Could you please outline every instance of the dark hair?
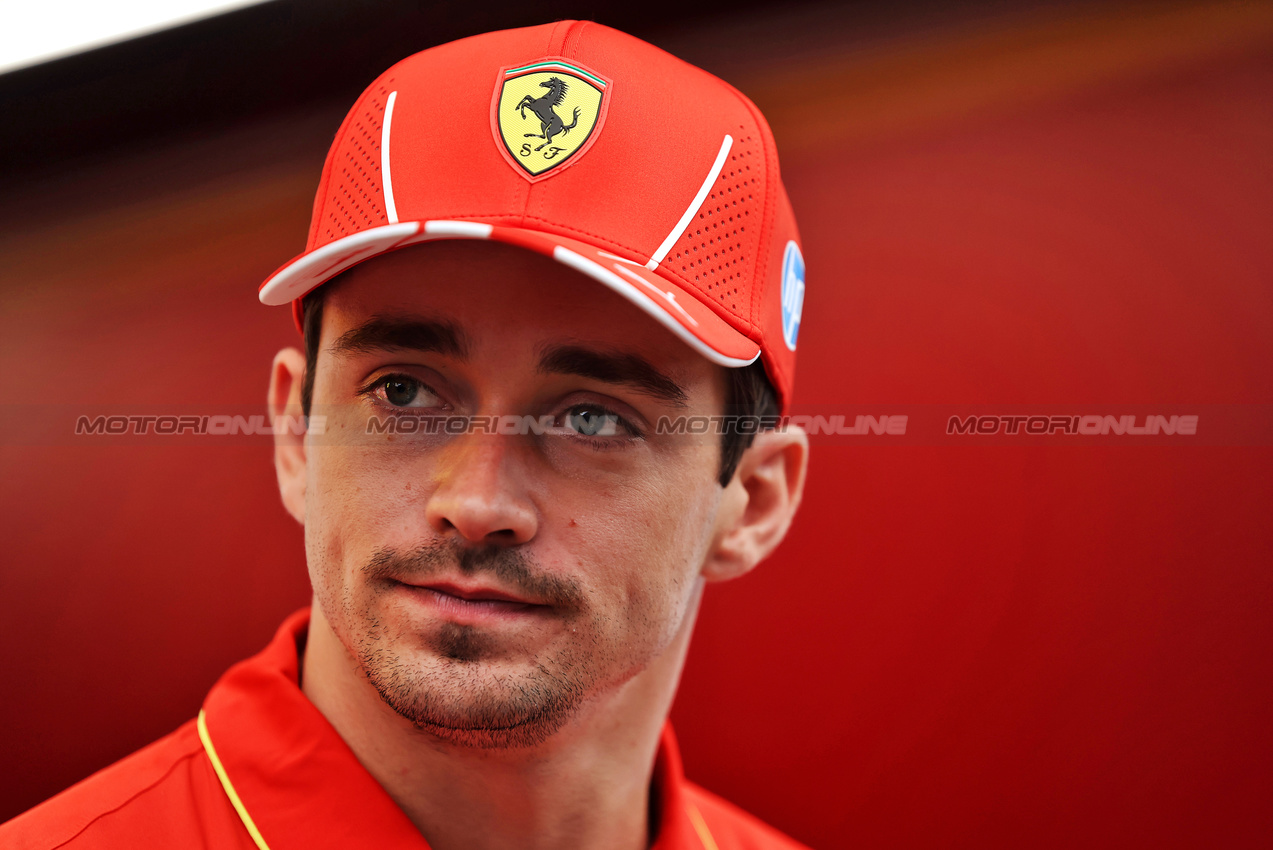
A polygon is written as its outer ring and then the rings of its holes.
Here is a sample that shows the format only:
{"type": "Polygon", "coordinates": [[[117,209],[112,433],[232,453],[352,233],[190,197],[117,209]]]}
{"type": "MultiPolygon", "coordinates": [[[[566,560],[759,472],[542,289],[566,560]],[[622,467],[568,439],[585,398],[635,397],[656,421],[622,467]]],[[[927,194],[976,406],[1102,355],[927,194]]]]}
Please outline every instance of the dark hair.
{"type": "MultiPolygon", "coordinates": [[[[753,443],[755,428],[729,427],[745,420],[758,420],[761,426],[772,428],[779,411],[776,393],[759,360],[749,366],[727,370],[725,412],[728,418],[722,436],[720,473],[718,479],[723,488],[733,477],[744,451],[753,443]]],[[[311,408],[325,292],[330,290],[331,282],[305,297],[302,303],[302,328],[306,360],[306,369],[302,384],[302,407],[304,415],[308,418],[311,408]]]]}

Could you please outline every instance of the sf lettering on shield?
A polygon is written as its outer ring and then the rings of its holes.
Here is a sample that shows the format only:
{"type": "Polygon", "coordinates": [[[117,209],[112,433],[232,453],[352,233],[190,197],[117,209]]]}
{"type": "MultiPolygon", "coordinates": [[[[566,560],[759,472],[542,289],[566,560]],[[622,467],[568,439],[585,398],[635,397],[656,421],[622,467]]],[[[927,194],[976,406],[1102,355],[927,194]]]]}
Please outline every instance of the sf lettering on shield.
{"type": "Polygon", "coordinates": [[[537,150],[533,150],[529,143],[523,143],[519,151],[519,155],[524,158],[539,153],[543,159],[548,160],[554,159],[560,154],[565,151],[565,148],[555,146],[551,146],[541,151],[537,150]]]}

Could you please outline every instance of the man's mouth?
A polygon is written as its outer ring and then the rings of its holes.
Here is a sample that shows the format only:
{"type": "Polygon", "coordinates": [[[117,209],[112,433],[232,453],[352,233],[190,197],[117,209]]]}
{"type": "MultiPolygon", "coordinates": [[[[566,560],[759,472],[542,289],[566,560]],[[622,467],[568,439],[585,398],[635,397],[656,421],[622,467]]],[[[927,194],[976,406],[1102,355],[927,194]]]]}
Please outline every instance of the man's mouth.
{"type": "Polygon", "coordinates": [[[425,589],[467,601],[495,601],[524,604],[528,605],[533,604],[528,600],[498,589],[484,586],[463,587],[447,582],[431,582],[423,587],[425,589]]]}
{"type": "Polygon", "coordinates": [[[515,615],[548,609],[547,606],[533,602],[497,588],[481,585],[466,586],[448,582],[429,582],[420,586],[399,582],[400,586],[418,600],[428,605],[444,616],[462,619],[515,615]]]}

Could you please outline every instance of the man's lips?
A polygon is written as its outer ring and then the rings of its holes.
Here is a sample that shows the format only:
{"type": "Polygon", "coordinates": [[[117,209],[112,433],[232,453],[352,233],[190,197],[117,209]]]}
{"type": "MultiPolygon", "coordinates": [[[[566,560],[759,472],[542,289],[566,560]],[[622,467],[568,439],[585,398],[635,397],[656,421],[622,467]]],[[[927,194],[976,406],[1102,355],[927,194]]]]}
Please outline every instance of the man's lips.
{"type": "Polygon", "coordinates": [[[421,585],[410,585],[467,601],[492,601],[532,605],[537,604],[530,601],[499,589],[481,585],[466,587],[448,582],[429,582],[421,585]]]}
{"type": "Polygon", "coordinates": [[[446,581],[424,581],[419,584],[399,581],[396,583],[418,600],[450,619],[479,621],[492,617],[514,616],[547,611],[551,607],[516,595],[500,588],[478,584],[463,584],[446,581]]]}

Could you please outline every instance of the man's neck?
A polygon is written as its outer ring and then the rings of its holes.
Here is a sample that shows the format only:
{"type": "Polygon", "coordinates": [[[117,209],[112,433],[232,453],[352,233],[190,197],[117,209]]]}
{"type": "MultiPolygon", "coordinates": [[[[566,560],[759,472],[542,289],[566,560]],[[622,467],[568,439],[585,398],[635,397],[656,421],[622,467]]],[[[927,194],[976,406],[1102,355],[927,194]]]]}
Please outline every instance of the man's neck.
{"type": "Polygon", "coordinates": [[[696,596],[676,637],[660,656],[621,688],[586,702],[574,719],[538,747],[501,750],[466,747],[444,742],[420,731],[386,705],[333,632],[318,606],[314,606],[303,664],[302,689],[350,747],[359,760],[427,838],[433,850],[554,850],[558,848],[605,847],[620,850],[645,850],[655,838],[650,815],[650,784],[659,736],[678,683],[699,601],[696,596]]]}

